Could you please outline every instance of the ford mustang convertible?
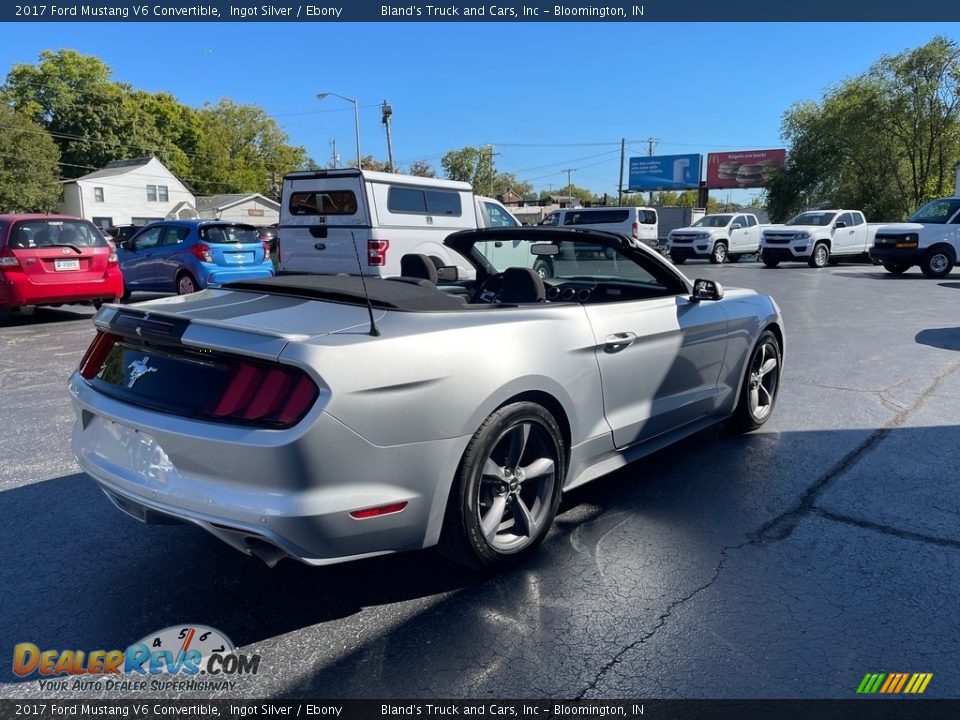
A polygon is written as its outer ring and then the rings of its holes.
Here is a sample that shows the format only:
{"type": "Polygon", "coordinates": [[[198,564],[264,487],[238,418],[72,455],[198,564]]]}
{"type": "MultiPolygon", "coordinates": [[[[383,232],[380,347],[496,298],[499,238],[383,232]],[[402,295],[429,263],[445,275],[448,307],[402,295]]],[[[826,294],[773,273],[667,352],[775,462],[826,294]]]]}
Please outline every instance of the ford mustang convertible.
{"type": "Polygon", "coordinates": [[[451,559],[482,569],[498,569],[526,558],[547,535],[563,493],[724,419],[747,432],[770,418],[781,377],[784,340],[781,316],[773,299],[746,289],[726,290],[711,280],[690,281],[661,256],[631,238],[601,232],[546,228],[502,228],[456,233],[445,244],[468,260],[476,276],[466,278],[420,254],[401,258],[402,277],[286,275],[128,306],[104,305],[95,318],[97,334],[69,385],[77,411],[72,445],[79,462],[117,508],[144,522],[186,522],[199,526],[227,543],[272,565],[285,556],[320,565],[437,545],[451,559]]]}

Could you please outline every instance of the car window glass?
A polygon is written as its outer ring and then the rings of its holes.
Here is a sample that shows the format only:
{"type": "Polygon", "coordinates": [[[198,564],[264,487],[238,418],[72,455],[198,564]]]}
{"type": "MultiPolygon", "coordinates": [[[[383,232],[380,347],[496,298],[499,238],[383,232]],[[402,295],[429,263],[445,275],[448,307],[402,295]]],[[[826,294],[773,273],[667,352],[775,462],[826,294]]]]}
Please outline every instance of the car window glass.
{"type": "Polygon", "coordinates": [[[540,221],[537,225],[544,226],[557,226],[559,222],[559,213],[551,213],[540,221]]]}
{"type": "Polygon", "coordinates": [[[513,217],[503,211],[499,206],[489,203],[484,203],[489,219],[490,227],[512,227],[516,226],[516,222],[514,221],[513,217]]]}
{"type": "Polygon", "coordinates": [[[294,215],[354,215],[358,209],[356,196],[352,190],[324,190],[320,191],[292,192],[288,202],[289,211],[294,215]]]}
{"type": "Polygon", "coordinates": [[[154,248],[158,246],[163,230],[163,226],[156,226],[145,230],[139,235],[134,238],[134,242],[137,249],[145,249],[154,248]]]}
{"type": "Polygon", "coordinates": [[[101,233],[90,223],[84,220],[55,220],[39,219],[18,222],[12,230],[10,243],[11,247],[51,247],[59,245],[68,245],[79,248],[86,247],[106,247],[108,243],[101,233]]]}
{"type": "Polygon", "coordinates": [[[167,227],[161,241],[164,246],[180,244],[186,238],[190,231],[188,227],[177,226],[173,227],[167,227]]]}

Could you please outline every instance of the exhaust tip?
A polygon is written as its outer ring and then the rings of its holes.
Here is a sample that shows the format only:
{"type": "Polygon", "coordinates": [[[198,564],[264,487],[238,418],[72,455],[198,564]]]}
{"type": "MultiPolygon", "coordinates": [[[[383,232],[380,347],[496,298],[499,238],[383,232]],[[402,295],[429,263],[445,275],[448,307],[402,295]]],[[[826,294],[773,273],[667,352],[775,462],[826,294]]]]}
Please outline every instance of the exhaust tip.
{"type": "Polygon", "coordinates": [[[283,558],[288,557],[288,553],[276,546],[258,537],[252,536],[246,536],[243,541],[248,553],[256,557],[266,564],[268,567],[273,568],[283,558]]]}

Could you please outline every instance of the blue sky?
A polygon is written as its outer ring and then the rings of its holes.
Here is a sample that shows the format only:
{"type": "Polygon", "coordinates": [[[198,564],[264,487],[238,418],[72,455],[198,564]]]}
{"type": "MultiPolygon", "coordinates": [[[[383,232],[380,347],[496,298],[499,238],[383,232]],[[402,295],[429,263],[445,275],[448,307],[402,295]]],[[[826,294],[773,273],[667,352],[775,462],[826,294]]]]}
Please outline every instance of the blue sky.
{"type": "MultiPolygon", "coordinates": [[[[402,165],[424,158],[440,172],[440,158],[449,150],[468,145],[495,145],[495,166],[543,189],[564,187],[570,167],[572,183],[599,192],[617,193],[620,138],[627,138],[627,157],[647,154],[646,137],[657,138],[656,155],[781,147],[780,124],[783,113],[793,102],[820,98],[826,88],[863,71],[881,56],[923,44],[939,33],[960,41],[960,24],[938,23],[857,24],[739,23],[344,23],[130,23],[5,23],[0,52],[0,70],[5,74],[15,62],[33,63],[42,49],[70,48],[102,58],[113,70],[113,78],[150,91],[170,91],[183,103],[198,105],[224,97],[261,106],[284,127],[292,144],[304,145],[317,162],[328,163],[335,138],[343,164],[355,157],[353,104],[332,97],[318,102],[316,93],[328,90],[360,100],[361,152],[386,159],[386,143],[379,105],[385,99],[392,104],[394,159],[402,165]]],[[[732,199],[745,200],[746,192],[737,190],[732,199]]]]}

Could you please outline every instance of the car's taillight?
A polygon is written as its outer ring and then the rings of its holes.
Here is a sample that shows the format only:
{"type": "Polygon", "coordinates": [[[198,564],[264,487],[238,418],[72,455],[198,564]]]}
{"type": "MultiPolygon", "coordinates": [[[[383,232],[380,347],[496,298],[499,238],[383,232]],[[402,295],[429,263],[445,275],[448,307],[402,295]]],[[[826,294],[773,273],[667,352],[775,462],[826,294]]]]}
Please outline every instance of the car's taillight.
{"type": "Polygon", "coordinates": [[[0,249],[0,271],[7,270],[20,269],[20,263],[10,247],[5,246],[0,249]]]}
{"type": "Polygon", "coordinates": [[[212,263],[213,259],[210,248],[209,246],[203,243],[197,243],[191,247],[191,252],[200,260],[207,263],[212,263]]]}
{"type": "Polygon", "coordinates": [[[639,223],[635,222],[633,223],[632,224],[632,235],[633,239],[639,239],[639,223]]]}
{"type": "Polygon", "coordinates": [[[264,254],[264,261],[270,260],[271,254],[269,243],[270,242],[265,240],[261,241],[263,246],[264,254]]]}
{"type": "Polygon", "coordinates": [[[284,426],[293,425],[303,417],[317,399],[319,391],[315,383],[302,371],[288,367],[265,367],[241,361],[231,371],[231,380],[221,395],[214,398],[210,406],[210,414],[217,418],[275,423],[284,426]]]}
{"type": "Polygon", "coordinates": [[[82,376],[86,379],[91,379],[97,376],[102,368],[107,357],[119,338],[115,335],[99,331],[97,335],[80,362],[79,369],[82,376]]]}
{"type": "Polygon", "coordinates": [[[118,264],[118,256],[116,252],[111,252],[108,257],[107,260],[108,267],[113,266],[118,264]]]}
{"type": "Polygon", "coordinates": [[[385,266],[387,263],[387,251],[389,247],[389,240],[378,240],[370,239],[367,243],[368,265],[373,266],[385,266]]]}

